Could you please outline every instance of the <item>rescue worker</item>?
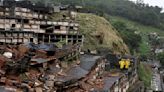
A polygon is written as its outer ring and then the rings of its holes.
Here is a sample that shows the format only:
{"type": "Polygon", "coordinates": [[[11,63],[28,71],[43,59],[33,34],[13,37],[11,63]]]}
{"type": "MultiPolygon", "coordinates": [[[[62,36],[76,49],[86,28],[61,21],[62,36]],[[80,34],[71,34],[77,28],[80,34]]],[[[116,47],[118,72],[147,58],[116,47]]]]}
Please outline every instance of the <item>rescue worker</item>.
{"type": "Polygon", "coordinates": [[[120,69],[124,69],[125,63],[125,59],[122,59],[119,61],[120,69]]]}
{"type": "Polygon", "coordinates": [[[125,62],[125,69],[128,69],[130,65],[130,59],[126,59],[125,62]]]}

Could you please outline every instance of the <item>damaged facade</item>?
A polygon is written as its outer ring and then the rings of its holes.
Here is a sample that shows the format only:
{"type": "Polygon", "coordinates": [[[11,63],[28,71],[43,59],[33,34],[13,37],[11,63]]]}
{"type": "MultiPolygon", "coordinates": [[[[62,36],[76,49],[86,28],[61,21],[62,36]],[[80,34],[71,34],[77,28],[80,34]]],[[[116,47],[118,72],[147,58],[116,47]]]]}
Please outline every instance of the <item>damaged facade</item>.
{"type": "Polygon", "coordinates": [[[54,13],[58,13],[54,11],[56,11],[56,7],[47,6],[37,5],[39,4],[34,4],[29,1],[25,0],[25,1],[3,0],[5,1],[1,2],[0,11],[0,42],[1,44],[5,43],[12,44],[18,44],[30,42],[39,43],[41,42],[46,43],[54,43],[62,41],[65,41],[66,45],[68,43],[74,43],[72,44],[78,43],[82,43],[83,36],[80,34],[78,29],[79,25],[79,24],[70,19],[71,20],[65,21],[53,21],[48,18],[48,17],[54,13]]]}

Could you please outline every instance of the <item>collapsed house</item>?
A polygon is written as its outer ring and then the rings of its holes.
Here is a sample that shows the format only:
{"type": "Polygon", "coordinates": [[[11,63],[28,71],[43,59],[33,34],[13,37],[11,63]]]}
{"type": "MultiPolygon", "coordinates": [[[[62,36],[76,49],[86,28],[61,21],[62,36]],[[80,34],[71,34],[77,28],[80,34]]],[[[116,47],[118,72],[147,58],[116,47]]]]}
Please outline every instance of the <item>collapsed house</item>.
{"type": "Polygon", "coordinates": [[[49,15],[50,16],[58,10],[60,11],[60,8],[57,8],[53,6],[46,6],[37,4],[33,4],[33,3],[27,0],[20,1],[10,0],[5,0],[1,2],[0,11],[0,43],[3,44],[18,44],[30,42],[38,43],[42,42],[43,43],[56,43],[62,41],[64,41],[66,44],[71,43],[75,44],[76,43],[82,43],[83,41],[83,37],[79,32],[78,30],[79,24],[74,21],[70,19],[66,21],[67,20],[57,21],[53,21],[49,19],[49,15]]]}
{"type": "Polygon", "coordinates": [[[1,50],[0,57],[0,82],[0,86],[4,89],[9,91],[10,92],[40,92],[44,91],[48,92],[48,90],[56,90],[49,87],[55,88],[53,80],[58,77],[55,77],[63,74],[61,73],[64,72],[63,65],[62,67],[61,63],[71,59],[71,61],[76,60],[77,60],[78,55],[79,51],[79,46],[75,45],[66,46],[61,48],[57,48],[54,44],[39,44],[35,45],[30,43],[31,44],[26,44],[14,46],[15,45],[0,46],[1,50]],[[51,76],[52,78],[51,77],[52,80],[49,80],[47,76],[51,76]],[[38,91],[38,90],[42,90],[43,91],[38,91]],[[55,72],[55,74],[53,73],[51,72],[55,72]]]}

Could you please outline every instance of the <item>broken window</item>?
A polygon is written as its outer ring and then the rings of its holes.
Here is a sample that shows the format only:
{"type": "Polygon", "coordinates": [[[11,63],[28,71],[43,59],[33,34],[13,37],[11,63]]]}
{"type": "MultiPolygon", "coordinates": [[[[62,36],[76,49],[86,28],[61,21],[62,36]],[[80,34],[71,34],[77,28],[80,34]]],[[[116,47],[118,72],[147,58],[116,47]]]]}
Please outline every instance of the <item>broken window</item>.
{"type": "Polygon", "coordinates": [[[16,26],[16,24],[12,24],[12,28],[15,28],[16,26]]]}
{"type": "Polygon", "coordinates": [[[60,30],[60,26],[55,26],[55,30],[56,29],[60,30]]]}
{"type": "Polygon", "coordinates": [[[51,25],[40,25],[40,28],[43,29],[47,29],[53,26],[51,25]]]}
{"type": "Polygon", "coordinates": [[[75,28],[72,26],[71,25],[70,30],[73,30],[75,28]]]}
{"type": "Polygon", "coordinates": [[[33,38],[30,38],[30,42],[33,42],[33,38]]]}
{"type": "Polygon", "coordinates": [[[63,15],[64,20],[66,17],[66,15],[63,15]]]}
{"type": "Polygon", "coordinates": [[[44,42],[47,42],[45,43],[49,42],[49,35],[45,35],[44,42]]]}
{"type": "Polygon", "coordinates": [[[21,19],[18,19],[17,22],[20,23],[22,22],[21,19]]]}
{"type": "Polygon", "coordinates": [[[29,22],[29,20],[28,19],[24,19],[24,23],[28,24],[29,22]]]}
{"type": "Polygon", "coordinates": [[[48,28],[50,29],[46,29],[46,33],[53,33],[53,28],[48,28]]]}

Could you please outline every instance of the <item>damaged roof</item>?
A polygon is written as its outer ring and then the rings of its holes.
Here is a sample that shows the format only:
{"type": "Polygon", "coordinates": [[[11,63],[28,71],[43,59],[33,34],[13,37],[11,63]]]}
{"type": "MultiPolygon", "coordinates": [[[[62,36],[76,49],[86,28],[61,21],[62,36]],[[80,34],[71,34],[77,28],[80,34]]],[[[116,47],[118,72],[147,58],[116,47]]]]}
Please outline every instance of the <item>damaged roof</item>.
{"type": "Polygon", "coordinates": [[[8,88],[5,87],[0,86],[0,92],[13,92],[6,89],[8,88]]]}
{"type": "Polygon", "coordinates": [[[80,67],[88,71],[90,71],[95,64],[97,63],[97,58],[98,60],[101,56],[87,55],[82,55],[80,58],[81,64],[80,62],[80,67]]]}
{"type": "Polygon", "coordinates": [[[72,80],[76,80],[80,79],[84,77],[88,74],[88,71],[85,70],[78,66],[72,68],[67,72],[67,76],[61,77],[57,79],[63,82],[71,81],[72,80]]]}
{"type": "Polygon", "coordinates": [[[113,77],[105,77],[104,80],[104,86],[103,90],[107,90],[112,87],[113,84],[118,80],[119,80],[120,76],[115,76],[113,77]]]}
{"type": "Polygon", "coordinates": [[[37,44],[37,45],[33,43],[26,43],[25,46],[31,49],[39,50],[50,51],[55,51],[57,49],[55,48],[59,48],[54,44],[44,44],[46,43],[42,44],[37,44]]]}

